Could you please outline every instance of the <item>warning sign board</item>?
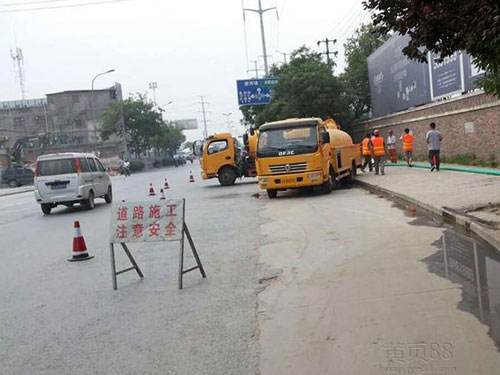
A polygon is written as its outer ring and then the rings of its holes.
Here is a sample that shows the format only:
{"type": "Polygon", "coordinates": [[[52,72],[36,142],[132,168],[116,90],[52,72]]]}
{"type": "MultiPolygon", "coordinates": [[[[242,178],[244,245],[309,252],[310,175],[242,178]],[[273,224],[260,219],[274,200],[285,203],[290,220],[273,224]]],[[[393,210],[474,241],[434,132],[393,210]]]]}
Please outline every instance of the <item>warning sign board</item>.
{"type": "Polygon", "coordinates": [[[149,242],[170,241],[177,241],[181,240],[184,220],[184,200],[180,199],[167,199],[169,200],[126,202],[113,203],[111,211],[110,240],[111,243],[149,242]]]}
{"type": "Polygon", "coordinates": [[[133,242],[179,241],[180,246],[179,257],[179,272],[178,285],[181,290],[183,286],[183,275],[194,270],[199,270],[203,278],[207,278],[185,220],[185,199],[167,199],[169,200],[126,202],[115,203],[111,206],[110,221],[110,252],[113,289],[117,290],[117,276],[123,273],[135,270],[140,278],[144,278],[143,273],[126,244],[133,242]],[[117,272],[115,258],[115,244],[119,244],[123,249],[132,266],[117,272]],[[186,236],[197,265],[184,270],[184,240],[186,236]]]}

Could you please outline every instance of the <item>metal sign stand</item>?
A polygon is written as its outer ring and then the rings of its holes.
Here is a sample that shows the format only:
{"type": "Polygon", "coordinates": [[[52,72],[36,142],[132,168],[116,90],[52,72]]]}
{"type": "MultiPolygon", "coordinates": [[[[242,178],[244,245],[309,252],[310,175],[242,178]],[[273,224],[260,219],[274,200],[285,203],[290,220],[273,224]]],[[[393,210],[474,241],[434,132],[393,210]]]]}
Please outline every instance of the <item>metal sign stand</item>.
{"type": "MultiPolygon", "coordinates": [[[[183,275],[194,270],[199,269],[203,278],[206,278],[206,274],[203,267],[188,228],[185,222],[183,222],[182,236],[180,240],[179,267],[178,286],[179,290],[183,288],[183,275]],[[185,270],[184,267],[184,241],[185,235],[187,238],[197,265],[185,270]]],[[[111,266],[113,290],[117,290],[117,276],[128,271],[135,270],[141,279],[145,278],[143,274],[131,253],[125,243],[120,243],[120,244],[128,257],[133,266],[119,271],[116,271],[114,244],[110,243],[111,266]]]]}
{"type": "Polygon", "coordinates": [[[200,260],[196,249],[188,228],[184,221],[183,226],[182,237],[180,243],[179,268],[178,288],[181,289],[183,288],[183,275],[194,270],[199,269],[201,274],[203,278],[206,278],[206,275],[200,260]],[[194,257],[196,261],[197,265],[188,269],[184,270],[184,235],[186,235],[194,257]]]}
{"type": "Polygon", "coordinates": [[[117,272],[116,269],[115,257],[114,248],[114,244],[110,242],[110,252],[111,260],[112,276],[113,290],[117,290],[117,275],[130,271],[135,269],[141,279],[143,279],[144,275],[138,266],[135,260],[127,247],[125,243],[120,243],[125,252],[133,266],[122,270],[117,272]]]}

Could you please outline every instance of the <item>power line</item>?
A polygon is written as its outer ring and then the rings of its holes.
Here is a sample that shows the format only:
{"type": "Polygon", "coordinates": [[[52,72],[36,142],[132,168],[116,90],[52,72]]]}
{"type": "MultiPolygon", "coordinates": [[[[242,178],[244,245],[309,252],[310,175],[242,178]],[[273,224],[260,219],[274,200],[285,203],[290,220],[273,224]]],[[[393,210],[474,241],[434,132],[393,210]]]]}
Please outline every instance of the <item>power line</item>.
{"type": "Polygon", "coordinates": [[[33,11],[48,10],[56,9],[69,8],[89,6],[105,4],[122,2],[135,1],[133,0],[103,0],[105,1],[100,1],[85,3],[76,4],[60,5],[50,6],[44,7],[28,8],[22,9],[4,10],[0,10],[0,13],[13,13],[33,11]]]}
{"type": "MultiPolygon", "coordinates": [[[[342,18],[344,22],[344,26],[347,21],[347,19],[351,19],[352,17],[356,15],[357,11],[356,9],[358,4],[354,3],[353,4],[351,7],[345,14],[342,18]]],[[[342,23],[338,23],[326,34],[329,35],[330,35],[335,32],[336,33],[338,32],[340,28],[343,28],[342,23]]]]}
{"type": "Polygon", "coordinates": [[[38,1],[24,2],[1,4],[3,3],[0,3],[0,7],[18,6],[27,5],[39,4],[50,3],[61,2],[74,1],[76,0],[40,0],[38,1]]]}

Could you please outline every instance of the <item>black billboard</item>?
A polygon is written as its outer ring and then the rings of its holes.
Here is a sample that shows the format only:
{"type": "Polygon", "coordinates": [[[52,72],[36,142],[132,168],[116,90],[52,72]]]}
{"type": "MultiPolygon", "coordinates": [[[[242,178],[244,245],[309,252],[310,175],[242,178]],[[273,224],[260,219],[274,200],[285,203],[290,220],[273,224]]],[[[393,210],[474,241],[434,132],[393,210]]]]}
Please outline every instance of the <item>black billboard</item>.
{"type": "Polygon", "coordinates": [[[430,64],[417,62],[409,59],[402,53],[402,49],[408,44],[409,37],[396,34],[387,41],[367,58],[368,71],[372,108],[372,116],[377,117],[400,111],[430,102],[437,99],[477,88],[474,82],[485,73],[472,64],[470,55],[464,52],[456,52],[440,61],[435,54],[429,53],[428,60],[430,64]]]}
{"type": "Polygon", "coordinates": [[[429,84],[429,74],[428,65],[417,62],[409,59],[402,53],[402,49],[408,44],[409,37],[397,34],[392,37],[372,54],[368,58],[368,71],[372,104],[372,115],[376,117],[395,112],[426,103],[431,100],[429,84]]]}
{"type": "Polygon", "coordinates": [[[439,61],[439,56],[429,52],[430,71],[432,100],[459,92],[463,92],[463,79],[461,65],[462,54],[460,52],[456,52],[450,56],[445,57],[442,61],[439,61]]]}

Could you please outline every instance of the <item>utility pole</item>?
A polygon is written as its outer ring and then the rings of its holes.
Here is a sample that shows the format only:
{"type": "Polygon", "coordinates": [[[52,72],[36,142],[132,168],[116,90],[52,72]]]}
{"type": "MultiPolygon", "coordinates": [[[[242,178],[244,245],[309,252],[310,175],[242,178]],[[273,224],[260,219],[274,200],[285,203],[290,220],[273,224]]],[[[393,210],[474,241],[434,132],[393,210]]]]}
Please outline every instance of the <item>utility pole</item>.
{"type": "Polygon", "coordinates": [[[325,40],[318,41],[317,44],[319,47],[321,43],[324,43],[326,47],[326,52],[321,53],[324,54],[326,54],[327,58],[327,64],[330,65],[331,63],[330,54],[333,54],[336,58],[338,54],[338,51],[330,52],[330,51],[329,47],[331,42],[334,47],[336,45],[337,41],[336,39],[331,40],[327,38],[325,38],[325,40]]]}
{"type": "Polygon", "coordinates": [[[275,51],[278,53],[282,55],[283,55],[284,59],[284,64],[287,64],[287,57],[288,53],[281,52],[279,51],[275,51]]]}
{"type": "Polygon", "coordinates": [[[250,62],[253,62],[255,66],[255,68],[253,69],[248,70],[247,72],[255,72],[255,78],[259,79],[259,73],[258,73],[260,69],[259,70],[257,66],[258,60],[253,60],[250,62]]]}
{"type": "Polygon", "coordinates": [[[207,125],[205,108],[205,104],[209,104],[208,103],[204,101],[204,96],[200,96],[201,100],[199,103],[202,105],[202,109],[204,126],[204,137],[205,139],[208,138],[208,134],[207,125]]]}
{"type": "Polygon", "coordinates": [[[265,75],[267,76],[269,72],[268,62],[267,59],[267,55],[264,29],[263,16],[264,13],[270,10],[277,9],[276,7],[266,8],[268,9],[262,9],[261,0],[258,0],[259,9],[252,9],[244,8],[243,11],[249,11],[254,12],[259,14],[260,19],[261,35],[262,43],[262,47],[264,59],[264,67],[265,75]]]}
{"type": "Polygon", "coordinates": [[[232,114],[233,113],[229,112],[227,113],[222,113],[222,115],[226,117],[226,123],[228,130],[232,133],[233,126],[232,125],[232,121],[229,119],[232,114]]]}

